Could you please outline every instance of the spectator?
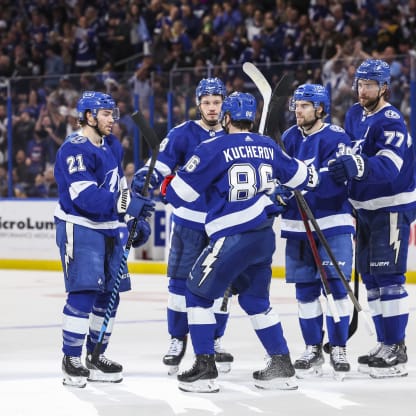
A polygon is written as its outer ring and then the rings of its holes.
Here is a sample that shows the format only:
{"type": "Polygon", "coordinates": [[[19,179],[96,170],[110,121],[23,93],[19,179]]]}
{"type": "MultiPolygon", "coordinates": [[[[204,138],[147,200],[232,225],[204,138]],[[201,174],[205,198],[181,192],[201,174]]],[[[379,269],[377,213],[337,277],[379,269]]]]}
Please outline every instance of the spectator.
{"type": "Polygon", "coordinates": [[[65,68],[63,58],[55,51],[53,46],[47,45],[45,49],[45,57],[44,74],[47,78],[45,80],[43,84],[51,90],[56,88],[59,83],[59,78],[64,72],[65,68]]]}
{"type": "Polygon", "coordinates": [[[33,138],[28,142],[26,152],[26,162],[28,177],[29,184],[33,184],[35,180],[36,175],[43,172],[46,168],[47,156],[47,146],[44,138],[40,133],[35,130],[34,133],[33,138]]]}
{"type": "Polygon", "coordinates": [[[151,35],[148,28],[146,21],[138,4],[134,3],[129,5],[129,10],[127,16],[130,26],[130,44],[132,48],[132,54],[141,53],[149,54],[149,49],[151,41],[151,35]]]}
{"type": "Polygon", "coordinates": [[[81,16],[78,21],[78,25],[75,30],[75,34],[73,47],[75,56],[74,67],[75,72],[95,71],[97,66],[97,53],[98,39],[95,30],[88,26],[88,22],[86,16],[81,16]]]}
{"type": "Polygon", "coordinates": [[[26,163],[26,155],[25,150],[21,149],[16,152],[13,168],[13,181],[14,185],[19,184],[23,187],[27,187],[30,181],[30,177],[26,163]]]}
{"type": "Polygon", "coordinates": [[[33,112],[30,108],[26,107],[20,114],[19,116],[13,116],[13,153],[21,149],[26,150],[28,140],[33,136],[35,122],[32,116],[33,112]]]}
{"type": "Polygon", "coordinates": [[[45,169],[44,176],[44,182],[47,189],[47,197],[51,198],[55,198],[58,197],[58,191],[57,184],[55,180],[54,171],[52,166],[50,166],[45,169]]]}
{"type": "Polygon", "coordinates": [[[8,177],[6,168],[1,165],[0,166],[0,197],[2,197],[3,198],[8,196],[8,177]]]}
{"type": "Polygon", "coordinates": [[[0,167],[5,166],[7,162],[8,158],[7,149],[7,116],[6,107],[5,105],[0,103],[0,167]]]}
{"type": "Polygon", "coordinates": [[[154,69],[152,56],[144,56],[142,62],[137,65],[136,70],[133,75],[128,81],[128,83],[132,90],[133,94],[138,96],[139,100],[139,109],[145,108],[149,106],[149,99],[152,94],[152,88],[150,78],[151,73],[154,69]]]}
{"type": "MultiPolygon", "coordinates": [[[[64,136],[57,132],[55,127],[52,123],[51,118],[46,111],[42,111],[35,125],[35,132],[42,140],[44,144],[46,149],[46,155],[48,164],[54,164],[57,150],[60,147],[64,140],[64,136]]],[[[68,111],[66,107],[61,107],[62,113],[66,115],[68,111]]]]}
{"type": "Polygon", "coordinates": [[[67,128],[66,130],[65,137],[66,137],[74,132],[78,131],[80,127],[79,128],[78,115],[77,110],[74,108],[68,110],[68,114],[66,119],[67,121],[67,125],[66,123],[67,128]]]}

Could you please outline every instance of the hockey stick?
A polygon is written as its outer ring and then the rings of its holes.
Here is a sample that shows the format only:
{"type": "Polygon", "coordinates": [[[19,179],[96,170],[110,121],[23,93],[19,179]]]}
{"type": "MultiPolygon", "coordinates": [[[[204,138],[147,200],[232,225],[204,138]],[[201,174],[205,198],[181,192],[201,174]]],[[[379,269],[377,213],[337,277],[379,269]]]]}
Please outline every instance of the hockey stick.
{"type": "MultiPolygon", "coordinates": [[[[263,80],[259,79],[257,84],[255,83],[260,92],[263,99],[263,105],[261,117],[258,130],[260,134],[264,134],[265,123],[272,94],[272,89],[270,85],[267,80],[263,76],[263,80]]],[[[232,285],[229,285],[224,293],[222,303],[220,309],[221,311],[226,312],[228,303],[232,290],[232,285]]],[[[251,78],[249,74],[251,71],[250,67],[254,65],[250,62],[245,62],[242,66],[243,71],[251,78]]],[[[275,92],[279,94],[279,91],[275,92]]],[[[276,88],[276,89],[280,86],[277,86],[276,88]]]]}
{"type": "MultiPolygon", "coordinates": [[[[358,270],[357,259],[357,247],[359,228],[358,220],[358,216],[355,214],[356,222],[356,238],[354,258],[354,275],[353,273],[354,281],[354,296],[359,300],[359,284],[360,278],[358,270]]],[[[352,318],[349,324],[348,333],[348,340],[352,337],[356,331],[358,326],[358,313],[356,308],[354,308],[352,318]]],[[[324,344],[323,349],[326,353],[330,354],[331,347],[329,342],[324,344]]]]}
{"type": "MultiPolygon", "coordinates": [[[[270,104],[267,110],[265,125],[266,130],[265,134],[275,138],[281,148],[285,150],[284,144],[283,144],[278,126],[278,117],[276,117],[283,109],[286,104],[287,99],[290,94],[294,80],[292,75],[284,75],[268,100],[270,104]]],[[[294,191],[295,196],[305,229],[307,237],[314,259],[319,271],[327,299],[329,309],[335,322],[339,322],[340,318],[336,307],[330,287],[327,275],[314,238],[306,215],[302,209],[299,200],[300,191],[294,191]]],[[[266,94],[266,101],[269,89],[271,89],[267,81],[261,71],[253,63],[246,63],[243,67],[244,72],[249,76],[258,88],[261,94],[266,94]]]]}
{"type": "MultiPolygon", "coordinates": [[[[370,335],[374,333],[371,322],[367,315],[364,312],[360,304],[352,291],[350,286],[331,249],[310,208],[301,192],[295,190],[294,193],[303,217],[302,210],[307,220],[311,222],[320,242],[323,246],[328,255],[348,294],[358,314],[361,314],[370,335]]],[[[285,149],[284,144],[278,131],[276,128],[277,122],[276,124],[277,117],[272,115],[278,113],[281,109],[279,100],[273,100],[273,93],[270,103],[266,120],[266,126],[270,129],[268,134],[275,138],[284,151],[285,149]]],[[[262,75],[260,71],[255,66],[254,68],[262,75]]]]}
{"type": "MultiPolygon", "coordinates": [[[[133,241],[138,221],[136,217],[133,221],[130,231],[128,235],[127,241],[120,264],[113,288],[111,294],[109,303],[105,312],[103,321],[97,341],[92,354],[92,363],[97,363],[101,351],[104,337],[119,292],[119,288],[127,260],[133,241]]],[[[151,177],[153,172],[157,157],[160,141],[156,134],[142,114],[138,111],[130,116],[141,131],[142,135],[151,149],[152,153],[148,171],[142,191],[142,196],[147,196],[151,177]]]]}

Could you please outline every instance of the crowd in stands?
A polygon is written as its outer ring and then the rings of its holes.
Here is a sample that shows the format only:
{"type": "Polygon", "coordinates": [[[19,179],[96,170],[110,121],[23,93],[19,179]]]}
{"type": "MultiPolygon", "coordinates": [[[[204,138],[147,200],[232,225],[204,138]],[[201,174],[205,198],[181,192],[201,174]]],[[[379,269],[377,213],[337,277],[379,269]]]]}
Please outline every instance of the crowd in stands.
{"type": "MultiPolygon", "coordinates": [[[[275,63],[296,72],[297,83],[313,82],[331,86],[332,122],[342,124],[345,111],[354,99],[351,87],[356,64],[370,56],[386,60],[391,65],[393,76],[390,101],[409,117],[410,50],[416,43],[416,0],[221,0],[19,0],[2,0],[0,11],[0,80],[10,81],[13,116],[12,123],[13,195],[17,197],[56,197],[56,187],[52,178],[55,153],[67,134],[78,128],[75,106],[81,91],[89,89],[110,92],[117,101],[122,115],[114,131],[126,150],[125,166],[134,171],[133,144],[134,127],[129,116],[135,105],[133,97],[138,95],[140,108],[146,110],[150,96],[154,97],[155,120],[165,127],[168,110],[165,91],[172,87],[174,94],[174,123],[194,115],[187,99],[193,96],[197,82],[206,75],[221,77],[229,92],[244,89],[246,82],[240,68],[243,62],[250,61],[264,69],[273,85],[279,78],[275,63]],[[171,82],[172,71],[180,72],[180,78],[171,82]]],[[[0,87],[0,196],[7,196],[8,153],[7,144],[7,88],[0,87]]]]}

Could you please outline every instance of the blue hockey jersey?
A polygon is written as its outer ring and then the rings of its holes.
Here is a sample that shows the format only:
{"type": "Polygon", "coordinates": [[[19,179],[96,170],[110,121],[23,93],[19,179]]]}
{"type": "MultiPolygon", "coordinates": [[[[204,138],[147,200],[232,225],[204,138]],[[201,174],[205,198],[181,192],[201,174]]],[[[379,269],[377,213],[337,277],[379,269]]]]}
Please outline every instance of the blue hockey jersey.
{"type": "MultiPolygon", "coordinates": [[[[319,185],[315,190],[305,193],[304,197],[315,217],[321,230],[325,236],[329,236],[354,232],[353,218],[351,214],[352,208],[348,200],[348,189],[346,185],[337,184],[330,175],[328,169],[328,162],[336,157],[350,152],[351,144],[350,138],[340,126],[325,123],[320,130],[307,136],[303,134],[302,129],[296,125],[286,130],[282,137],[287,153],[291,156],[303,161],[308,165],[313,164],[320,176],[319,185]]],[[[295,198],[291,198],[288,203],[288,209],[282,214],[281,223],[281,236],[285,238],[307,239],[306,232],[295,198]]]]}
{"type": "Polygon", "coordinates": [[[275,187],[275,178],[279,179],[281,183],[293,189],[306,187],[308,180],[308,171],[305,164],[286,155],[271,138],[254,133],[243,132],[231,134],[205,141],[195,149],[194,154],[183,168],[179,170],[167,189],[166,198],[175,207],[195,202],[202,196],[206,198],[207,215],[205,228],[208,235],[214,239],[248,231],[254,229],[270,217],[275,215],[278,209],[269,196],[275,187]]]}
{"type": "Polygon", "coordinates": [[[357,102],[347,112],[345,120],[345,127],[347,132],[353,140],[353,153],[363,153],[368,158],[365,162],[369,172],[367,177],[363,180],[352,180],[350,186],[350,201],[356,209],[391,211],[401,211],[416,207],[416,183],[415,146],[400,112],[393,106],[388,104],[374,114],[366,115],[362,107],[357,102]]]}
{"type": "MultiPolygon", "coordinates": [[[[192,120],[183,123],[170,130],[167,136],[161,143],[158,157],[155,165],[155,169],[161,179],[172,173],[177,169],[183,167],[186,162],[191,156],[198,145],[204,140],[224,134],[222,129],[216,131],[203,128],[197,121],[192,120]]],[[[173,212],[173,220],[177,223],[190,228],[203,230],[206,216],[206,206],[204,196],[196,201],[187,202],[180,206],[175,208],[173,212]]]]}
{"type": "Polygon", "coordinates": [[[120,219],[116,207],[116,203],[119,193],[121,180],[125,181],[121,163],[123,155],[122,147],[118,139],[113,135],[106,136],[103,140],[103,144],[99,147],[92,144],[89,139],[76,133],[67,137],[57,153],[54,171],[56,181],[58,186],[59,202],[55,212],[56,221],[62,220],[98,230],[106,235],[113,236],[117,235],[120,224],[120,219]]]}

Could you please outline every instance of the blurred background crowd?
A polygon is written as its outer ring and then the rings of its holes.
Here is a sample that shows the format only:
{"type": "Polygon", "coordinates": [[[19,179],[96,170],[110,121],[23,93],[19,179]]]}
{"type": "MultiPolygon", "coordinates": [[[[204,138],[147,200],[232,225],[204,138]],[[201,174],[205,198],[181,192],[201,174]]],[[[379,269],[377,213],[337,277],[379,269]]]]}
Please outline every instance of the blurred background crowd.
{"type": "MultiPolygon", "coordinates": [[[[255,63],[274,86],[285,71],[294,71],[297,84],[308,82],[323,83],[331,92],[331,122],[342,125],[346,109],[354,102],[354,95],[351,88],[356,66],[367,57],[384,59],[391,65],[392,77],[390,102],[401,110],[409,122],[410,111],[411,51],[416,46],[416,0],[221,0],[0,0],[0,197],[57,197],[53,169],[56,151],[68,134],[78,129],[76,103],[83,90],[98,90],[111,93],[120,108],[121,116],[113,131],[125,147],[125,174],[130,177],[146,157],[146,150],[129,115],[138,107],[148,117],[158,134],[163,135],[177,123],[197,116],[194,97],[196,85],[202,77],[218,76],[225,82],[228,92],[241,90],[258,93],[241,70],[241,66],[246,60],[255,63]]],[[[293,115],[287,111],[280,115],[282,129],[294,122],[293,115]]]]}

